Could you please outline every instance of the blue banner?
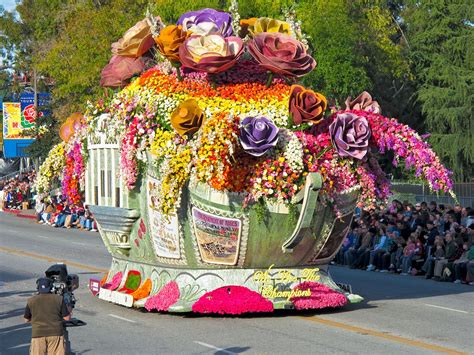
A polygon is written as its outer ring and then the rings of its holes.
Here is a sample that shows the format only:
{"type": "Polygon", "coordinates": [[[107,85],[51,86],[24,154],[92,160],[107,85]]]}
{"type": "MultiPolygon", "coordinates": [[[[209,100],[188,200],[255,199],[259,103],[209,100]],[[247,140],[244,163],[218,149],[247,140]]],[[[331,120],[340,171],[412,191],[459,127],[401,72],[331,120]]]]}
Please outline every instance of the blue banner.
{"type": "Polygon", "coordinates": [[[34,142],[34,139],[7,139],[9,140],[4,140],[4,148],[3,153],[5,158],[10,159],[8,158],[26,157],[28,156],[25,151],[25,150],[30,144],[34,142]]]}

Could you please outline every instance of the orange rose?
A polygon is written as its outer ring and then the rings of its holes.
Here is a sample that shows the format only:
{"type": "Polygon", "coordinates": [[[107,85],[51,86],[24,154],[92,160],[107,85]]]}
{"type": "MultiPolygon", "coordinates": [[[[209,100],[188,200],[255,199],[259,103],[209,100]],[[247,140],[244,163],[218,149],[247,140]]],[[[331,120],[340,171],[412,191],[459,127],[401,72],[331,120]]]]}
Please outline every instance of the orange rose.
{"type": "Polygon", "coordinates": [[[249,32],[248,30],[249,26],[253,26],[257,20],[257,18],[251,18],[247,19],[241,19],[240,21],[241,31],[239,35],[242,37],[240,38],[244,38],[249,32]]]}
{"type": "Polygon", "coordinates": [[[186,135],[186,136],[190,137],[199,130],[205,118],[204,112],[200,109],[198,105],[196,100],[192,99],[188,99],[180,103],[180,105],[175,109],[171,115],[171,124],[176,131],[182,136],[186,135]]]}
{"type": "Polygon", "coordinates": [[[189,34],[189,33],[183,31],[182,26],[170,25],[162,29],[158,37],[155,38],[155,43],[156,41],[159,50],[162,55],[172,62],[179,62],[179,48],[181,44],[185,41],[189,34]]]}
{"type": "Polygon", "coordinates": [[[324,118],[324,112],[327,107],[327,103],[326,99],[323,95],[307,89],[299,85],[293,85],[291,88],[289,103],[289,110],[293,120],[294,124],[298,125],[304,122],[311,122],[314,124],[320,123],[324,118]]]}

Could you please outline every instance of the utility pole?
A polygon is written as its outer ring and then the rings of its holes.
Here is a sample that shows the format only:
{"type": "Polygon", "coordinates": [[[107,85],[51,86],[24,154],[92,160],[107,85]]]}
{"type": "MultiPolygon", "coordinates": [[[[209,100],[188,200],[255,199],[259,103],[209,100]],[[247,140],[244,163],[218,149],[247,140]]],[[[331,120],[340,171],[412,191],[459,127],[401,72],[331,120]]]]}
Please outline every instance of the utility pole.
{"type": "Polygon", "coordinates": [[[37,77],[36,68],[34,68],[33,71],[33,80],[34,98],[34,104],[35,112],[37,115],[37,77]]]}

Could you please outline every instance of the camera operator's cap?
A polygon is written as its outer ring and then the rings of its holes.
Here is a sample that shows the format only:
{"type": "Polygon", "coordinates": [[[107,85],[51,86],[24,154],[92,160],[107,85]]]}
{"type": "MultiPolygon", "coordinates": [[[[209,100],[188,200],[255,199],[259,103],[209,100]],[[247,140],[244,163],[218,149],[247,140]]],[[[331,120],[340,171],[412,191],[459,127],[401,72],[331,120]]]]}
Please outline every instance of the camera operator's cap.
{"type": "Polygon", "coordinates": [[[37,281],[37,288],[39,293],[50,293],[52,287],[52,283],[51,279],[47,278],[39,278],[37,281]]]}

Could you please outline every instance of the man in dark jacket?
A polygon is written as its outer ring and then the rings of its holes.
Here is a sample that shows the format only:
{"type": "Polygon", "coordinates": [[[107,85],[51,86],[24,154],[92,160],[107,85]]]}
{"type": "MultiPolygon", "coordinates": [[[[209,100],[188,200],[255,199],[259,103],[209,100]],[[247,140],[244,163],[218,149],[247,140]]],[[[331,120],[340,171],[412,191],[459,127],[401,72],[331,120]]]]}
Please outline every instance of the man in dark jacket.
{"type": "Polygon", "coordinates": [[[458,247],[454,240],[454,236],[451,232],[447,232],[445,236],[445,243],[446,241],[445,250],[445,257],[439,260],[436,260],[434,270],[434,279],[438,281],[441,277],[444,268],[449,262],[453,262],[456,258],[457,252],[458,247]]]}
{"type": "Polygon", "coordinates": [[[37,280],[38,294],[28,299],[24,315],[25,321],[32,323],[32,339],[30,349],[30,354],[35,355],[39,354],[60,355],[65,355],[65,350],[64,331],[63,320],[71,320],[70,312],[65,304],[62,296],[51,293],[52,281],[47,278],[41,278],[37,280]]]}

